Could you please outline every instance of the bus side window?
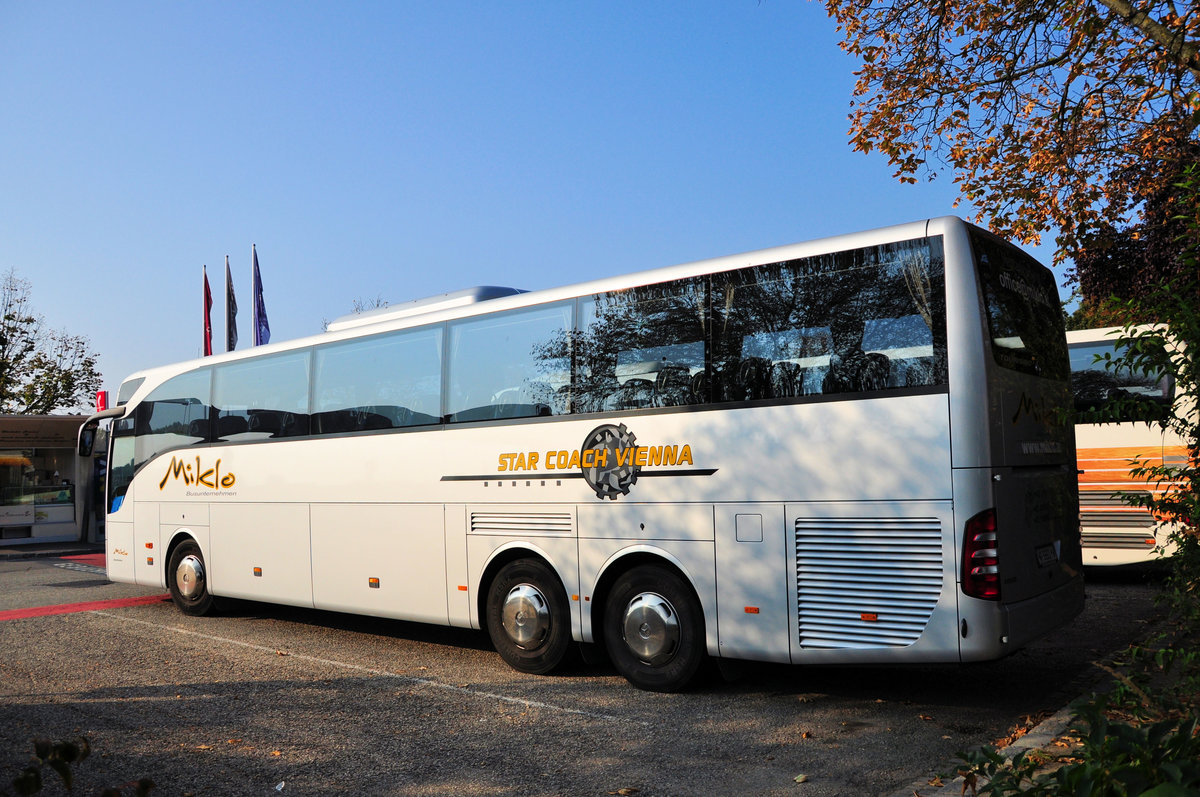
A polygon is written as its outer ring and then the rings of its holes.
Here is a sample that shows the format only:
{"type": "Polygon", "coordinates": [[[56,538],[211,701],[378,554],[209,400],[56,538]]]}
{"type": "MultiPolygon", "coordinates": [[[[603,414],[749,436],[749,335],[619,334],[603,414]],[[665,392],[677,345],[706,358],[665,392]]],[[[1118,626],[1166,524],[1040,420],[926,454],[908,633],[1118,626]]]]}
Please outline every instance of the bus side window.
{"type": "Polygon", "coordinates": [[[435,424],[441,421],[442,326],[433,326],[400,331],[321,346],[316,351],[314,370],[313,434],[333,434],[435,424]]]}
{"type": "Polygon", "coordinates": [[[217,440],[228,442],[257,440],[305,435],[309,434],[308,397],[309,371],[309,350],[302,350],[253,359],[226,363],[216,367],[213,384],[213,403],[217,416],[216,426],[217,440]]]}
{"type": "Polygon", "coordinates": [[[700,403],[708,400],[694,389],[708,383],[695,377],[705,370],[708,344],[707,277],[697,277],[590,296],[582,300],[573,383],[576,412],[609,411],[700,403]]]}
{"type": "Polygon", "coordinates": [[[455,322],[450,325],[449,389],[447,400],[447,419],[452,422],[547,416],[561,403],[551,385],[567,372],[569,360],[567,352],[572,327],[573,303],[559,303],[476,319],[455,322]]]}
{"type": "Polygon", "coordinates": [[[135,410],[133,450],[135,471],[158,454],[166,451],[209,442],[209,428],[211,369],[205,368],[183,374],[165,382],[153,391],[135,410]]]}
{"type": "Polygon", "coordinates": [[[939,239],[919,239],[751,267],[714,276],[713,289],[713,400],[732,402],[826,394],[873,392],[891,388],[945,384],[944,262],[939,239]]]}

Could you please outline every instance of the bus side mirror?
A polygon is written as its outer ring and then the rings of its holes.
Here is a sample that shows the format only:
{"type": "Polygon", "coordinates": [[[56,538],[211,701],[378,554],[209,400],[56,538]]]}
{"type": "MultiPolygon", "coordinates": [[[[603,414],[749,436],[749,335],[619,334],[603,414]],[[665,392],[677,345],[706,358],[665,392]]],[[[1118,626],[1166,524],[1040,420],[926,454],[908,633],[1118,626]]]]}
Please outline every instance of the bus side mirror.
{"type": "Polygon", "coordinates": [[[118,418],[124,415],[126,409],[123,405],[101,411],[87,418],[80,427],[77,436],[77,452],[80,457],[90,457],[93,451],[98,427],[101,420],[107,419],[118,418]]]}
{"type": "Polygon", "coordinates": [[[91,457],[95,441],[96,433],[96,429],[95,425],[86,424],[79,430],[78,441],[78,455],[85,458],[91,457]]]}

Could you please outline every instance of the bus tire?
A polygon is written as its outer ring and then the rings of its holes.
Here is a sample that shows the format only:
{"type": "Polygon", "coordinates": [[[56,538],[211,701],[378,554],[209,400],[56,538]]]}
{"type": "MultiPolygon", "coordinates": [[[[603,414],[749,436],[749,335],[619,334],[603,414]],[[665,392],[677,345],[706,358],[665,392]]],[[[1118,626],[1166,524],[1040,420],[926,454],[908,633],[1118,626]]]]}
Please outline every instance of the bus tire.
{"type": "Polygon", "coordinates": [[[207,586],[207,571],[202,552],[198,544],[190,539],[179,544],[172,553],[167,570],[167,580],[173,602],[180,611],[187,615],[200,616],[212,613],[215,607],[215,601],[207,586]]]}
{"type": "Polygon", "coordinates": [[[670,692],[682,690],[692,683],[706,657],[703,611],[690,585],[675,570],[655,565],[641,565],[620,576],[613,586],[606,603],[603,623],[605,643],[614,666],[634,686],[647,691],[670,692]]]}
{"type": "Polygon", "coordinates": [[[505,662],[518,671],[533,674],[545,674],[555,669],[564,659],[571,641],[571,621],[568,601],[557,576],[544,562],[534,559],[521,559],[509,563],[503,567],[492,582],[488,595],[486,610],[487,629],[495,647],[505,662]]]}

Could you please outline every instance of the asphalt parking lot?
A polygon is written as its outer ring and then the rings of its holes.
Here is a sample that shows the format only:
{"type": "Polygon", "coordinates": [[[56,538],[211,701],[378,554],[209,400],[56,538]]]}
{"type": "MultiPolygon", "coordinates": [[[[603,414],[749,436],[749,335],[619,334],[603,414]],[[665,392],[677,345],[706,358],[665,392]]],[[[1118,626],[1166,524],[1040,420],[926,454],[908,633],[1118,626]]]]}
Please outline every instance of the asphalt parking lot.
{"type": "Polygon", "coordinates": [[[231,603],[219,618],[187,618],[146,590],[107,582],[102,571],[81,561],[42,558],[0,561],[0,784],[6,784],[28,759],[34,738],[88,737],[94,754],[80,766],[74,794],[90,794],[146,776],[156,781],[155,795],[387,794],[422,795],[691,795],[696,794],[891,795],[951,770],[957,751],[999,740],[1092,688],[1103,674],[1094,665],[1143,636],[1154,615],[1155,585],[1140,575],[1091,580],[1086,612],[1065,629],[1002,661],[962,667],[842,668],[745,667],[731,683],[715,676],[700,689],[673,696],[636,691],[607,667],[579,662],[560,675],[542,677],[519,674],[505,666],[482,633],[242,602],[231,603]],[[83,610],[29,616],[29,607],[96,602],[83,610]]]}

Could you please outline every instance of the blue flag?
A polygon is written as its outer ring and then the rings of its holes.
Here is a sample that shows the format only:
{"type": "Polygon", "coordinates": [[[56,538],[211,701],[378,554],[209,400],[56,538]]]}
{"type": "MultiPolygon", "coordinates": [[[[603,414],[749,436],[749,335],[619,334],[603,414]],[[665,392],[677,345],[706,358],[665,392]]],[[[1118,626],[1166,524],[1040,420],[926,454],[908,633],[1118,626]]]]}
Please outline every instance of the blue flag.
{"type": "Polygon", "coordinates": [[[256,250],[252,243],[253,275],[253,307],[254,345],[262,345],[268,343],[270,339],[270,329],[263,297],[263,291],[256,250]]]}

